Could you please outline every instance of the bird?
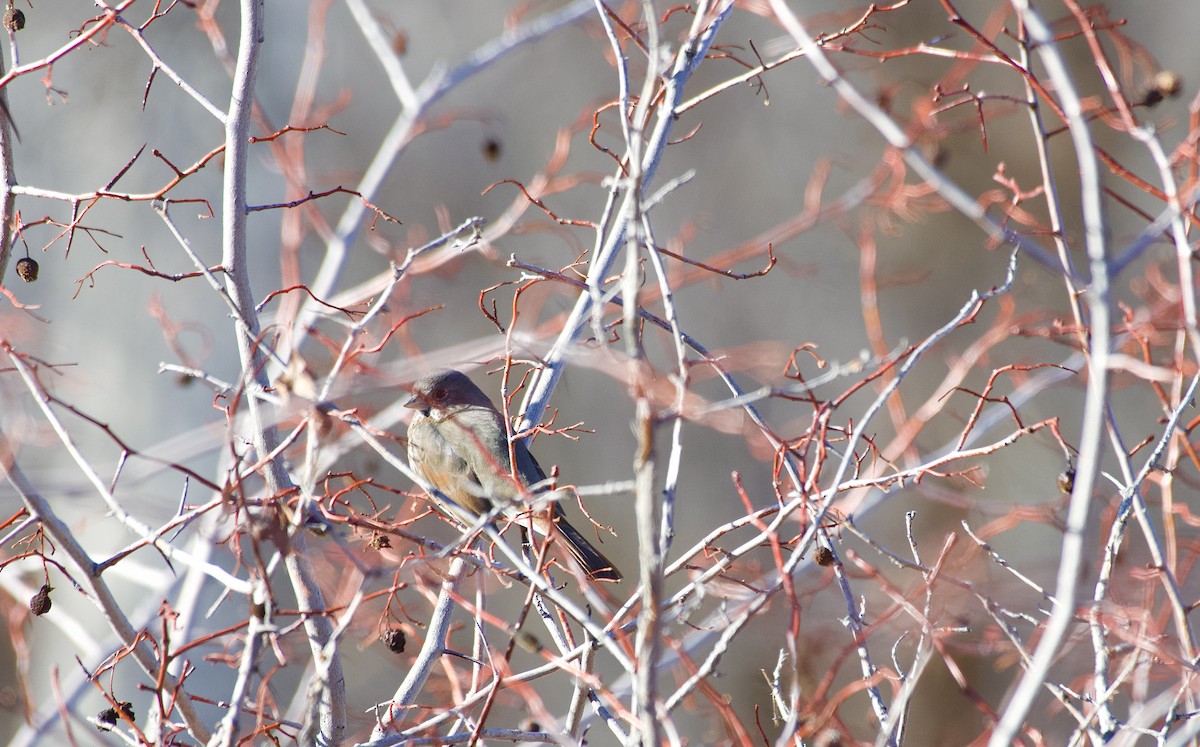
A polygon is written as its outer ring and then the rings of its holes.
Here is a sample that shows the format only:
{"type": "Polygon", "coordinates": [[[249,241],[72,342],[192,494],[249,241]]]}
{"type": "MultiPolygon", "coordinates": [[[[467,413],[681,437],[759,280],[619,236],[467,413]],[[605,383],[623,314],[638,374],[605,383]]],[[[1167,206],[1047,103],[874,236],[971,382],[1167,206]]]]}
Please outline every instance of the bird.
{"type": "MultiPolygon", "coordinates": [[[[529,511],[528,501],[551,490],[545,474],[522,439],[512,443],[517,470],[511,468],[509,442],[504,418],[484,392],[462,372],[447,368],[414,382],[406,407],[416,411],[408,427],[408,461],[427,482],[456,504],[450,507],[435,494],[429,494],[435,504],[459,523],[468,524],[498,507],[501,513],[523,527],[531,526],[544,536],[551,529],[545,511],[529,511]]],[[[619,570],[568,521],[559,502],[551,502],[550,514],[556,536],[592,579],[617,582],[623,578],[619,570]]]]}

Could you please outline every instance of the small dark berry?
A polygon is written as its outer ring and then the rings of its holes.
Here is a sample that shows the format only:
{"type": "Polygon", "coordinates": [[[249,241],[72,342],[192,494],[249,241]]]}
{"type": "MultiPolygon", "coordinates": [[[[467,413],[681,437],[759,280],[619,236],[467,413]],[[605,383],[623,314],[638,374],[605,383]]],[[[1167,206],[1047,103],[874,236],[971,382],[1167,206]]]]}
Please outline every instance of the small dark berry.
{"type": "Polygon", "coordinates": [[[30,599],[29,604],[30,609],[35,616],[40,616],[46,614],[52,608],[52,603],[49,592],[53,590],[49,584],[44,584],[36,594],[30,599]]]}
{"type": "Polygon", "coordinates": [[[817,547],[813,554],[813,559],[815,563],[823,567],[827,567],[833,564],[835,560],[833,552],[829,548],[823,547],[817,547]]]}
{"type": "Polygon", "coordinates": [[[392,628],[385,632],[381,637],[385,644],[392,653],[401,653],[405,650],[406,644],[406,636],[402,629],[398,628],[392,628]]]}
{"type": "Polygon", "coordinates": [[[16,271],[19,277],[26,282],[35,282],[38,278],[39,270],[39,266],[36,260],[28,257],[25,257],[18,260],[16,264],[16,271]]]}
{"type": "Polygon", "coordinates": [[[8,30],[14,32],[22,30],[25,25],[25,17],[22,11],[16,8],[9,7],[5,12],[3,18],[3,24],[8,30]]]}
{"type": "Polygon", "coordinates": [[[501,155],[501,144],[499,140],[495,138],[487,138],[484,142],[482,147],[484,159],[491,163],[498,161],[501,155]]]}

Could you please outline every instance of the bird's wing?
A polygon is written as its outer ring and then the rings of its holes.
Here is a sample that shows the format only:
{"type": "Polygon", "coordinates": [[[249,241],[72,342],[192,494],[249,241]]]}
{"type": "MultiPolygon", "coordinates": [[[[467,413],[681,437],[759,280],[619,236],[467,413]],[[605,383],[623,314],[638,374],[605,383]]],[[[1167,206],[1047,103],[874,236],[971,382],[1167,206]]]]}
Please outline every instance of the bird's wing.
{"type": "Polygon", "coordinates": [[[456,503],[467,513],[478,513],[481,509],[478,496],[481,491],[478,486],[478,478],[472,465],[452,448],[439,432],[438,426],[427,420],[414,420],[408,431],[410,461],[431,485],[456,503]]]}
{"type": "Polygon", "coordinates": [[[453,448],[465,462],[473,488],[479,491],[480,497],[505,502],[518,501],[520,492],[511,477],[508,447],[505,430],[501,416],[492,408],[470,407],[441,422],[439,429],[455,429],[455,436],[447,440],[461,445],[453,448]],[[463,441],[473,441],[468,448],[463,441]]]}
{"type": "Polygon", "coordinates": [[[517,469],[518,473],[526,485],[531,487],[535,486],[546,487],[543,483],[547,480],[546,474],[527,447],[525,440],[516,441],[514,450],[517,462],[517,469]]]}

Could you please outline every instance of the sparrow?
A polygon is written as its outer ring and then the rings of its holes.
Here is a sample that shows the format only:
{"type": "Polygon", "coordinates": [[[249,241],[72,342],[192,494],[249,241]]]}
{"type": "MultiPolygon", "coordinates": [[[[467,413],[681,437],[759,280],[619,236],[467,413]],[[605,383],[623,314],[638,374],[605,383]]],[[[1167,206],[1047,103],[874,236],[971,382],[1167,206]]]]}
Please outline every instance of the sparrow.
{"type": "Polygon", "coordinates": [[[444,370],[417,381],[405,406],[416,411],[408,429],[408,461],[431,485],[456,504],[449,507],[435,495],[430,496],[440,508],[458,522],[468,524],[498,507],[501,513],[523,527],[530,525],[543,536],[550,532],[550,521],[554,523],[553,534],[562,542],[592,580],[619,581],[622,577],[617,568],[570,524],[558,502],[551,502],[550,519],[544,510],[530,511],[528,502],[550,490],[550,483],[522,439],[513,443],[516,471],[512,469],[506,425],[503,417],[485,393],[458,370],[444,370]]]}

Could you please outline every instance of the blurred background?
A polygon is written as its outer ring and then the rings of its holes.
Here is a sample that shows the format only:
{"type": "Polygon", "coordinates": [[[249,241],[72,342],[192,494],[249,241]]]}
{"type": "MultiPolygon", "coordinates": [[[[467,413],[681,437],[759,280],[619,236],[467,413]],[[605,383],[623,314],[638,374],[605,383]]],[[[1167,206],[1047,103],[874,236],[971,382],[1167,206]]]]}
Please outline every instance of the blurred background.
{"type": "MultiPolygon", "coordinates": [[[[784,385],[793,351],[805,379],[854,362],[922,340],[955,315],[971,295],[1002,283],[1010,256],[908,175],[843,210],[805,222],[816,173],[828,174],[818,197],[830,204],[891,158],[875,130],[845,108],[802,57],[706,99],[679,116],[654,186],[691,174],[652,211],[655,239],[665,249],[740,274],[766,268],[769,241],[778,262],[768,274],[737,280],[668,260],[682,328],[724,361],[744,389],[784,385]],[[874,277],[882,342],[868,335],[863,276],[874,277]]],[[[82,196],[77,203],[25,193],[16,201],[24,229],[12,256],[37,259],[41,278],[28,285],[7,272],[3,336],[9,346],[42,362],[41,383],[141,452],[219,479],[229,443],[223,400],[206,384],[160,368],[161,362],[192,367],[229,383],[241,372],[228,310],[202,277],[172,282],[107,262],[185,274],[196,269],[148,202],[89,198],[98,189],[151,194],[223,143],[224,127],[152,64],[130,33],[116,27],[46,67],[7,84],[8,105],[21,138],[15,149],[16,182],[27,189],[82,196]],[[84,206],[89,209],[68,241],[63,226],[84,206]]],[[[611,46],[592,12],[463,79],[425,110],[370,202],[402,223],[361,219],[335,290],[347,305],[374,297],[354,289],[388,275],[390,262],[476,215],[489,221],[485,241],[426,254],[394,292],[373,341],[393,322],[432,306],[440,308],[405,324],[379,355],[364,357],[335,387],[335,404],[369,418],[406,395],[404,386],[435,365],[460,366],[495,399],[506,335],[480,311],[480,293],[491,286],[503,328],[512,325],[512,285],[524,277],[508,258],[559,272],[593,249],[594,230],[555,222],[502,179],[531,185],[556,157],[561,188],[539,195],[553,215],[574,221],[600,220],[615,160],[588,142],[594,114],[618,95],[611,46]]],[[[271,1],[256,88],[256,137],[282,128],[328,126],[256,145],[249,181],[251,204],[275,204],[338,187],[356,189],[402,109],[347,3],[271,1]]],[[[914,133],[929,159],[973,196],[997,195],[995,216],[1007,207],[998,169],[1029,191],[1041,182],[1019,78],[1004,66],[915,53],[887,60],[842,51],[833,58],[850,80],[914,133]],[[993,95],[979,110],[969,104],[933,114],[932,86],[969,78],[972,91],[993,95]]],[[[1045,431],[980,460],[972,474],[853,497],[858,527],[883,546],[906,555],[905,514],[911,510],[930,563],[945,539],[965,519],[977,528],[1014,520],[989,541],[1036,582],[1052,587],[1061,534],[1051,517],[1063,501],[1054,481],[1067,466],[1058,444],[1045,431]],[[1013,506],[1044,512],[1024,521],[1013,506]]],[[[1068,336],[1047,331],[1070,317],[1061,278],[1022,256],[1012,291],[942,343],[906,378],[901,395],[908,417],[929,400],[942,405],[895,463],[909,466],[953,446],[978,399],[945,387],[948,373],[994,327],[1009,332],[974,360],[962,386],[978,393],[998,366],[1046,363],[1080,366],[1068,336]]],[[[621,366],[592,343],[581,347],[554,393],[555,426],[582,424],[578,439],[543,434],[532,446],[542,465],[581,487],[632,479],[634,403],[621,366]]],[[[60,677],[79,673],[74,659],[106,653],[77,646],[100,624],[93,606],[54,571],[56,625],[29,624],[24,603],[42,583],[40,565],[24,560],[0,571],[11,643],[0,647],[0,741],[13,736],[60,677]],[[15,686],[18,665],[28,692],[15,686]]],[[[689,549],[714,528],[747,514],[732,474],[756,509],[777,501],[772,447],[737,410],[720,410],[721,417],[695,417],[685,426],[674,549],[689,549]]],[[[969,695],[940,660],[926,673],[909,726],[909,744],[968,744],[988,727],[974,697],[998,710],[1017,671],[1015,657],[997,656],[978,602],[960,589],[945,589],[932,606],[934,625],[963,630],[947,643],[971,688],[969,695]]],[[[508,31],[569,5],[562,2],[367,2],[415,88],[441,70],[454,70],[508,31]]],[[[1139,112],[1169,150],[1185,141],[1200,68],[1194,37],[1200,6],[1186,0],[1112,1],[1098,5],[1139,48],[1110,48],[1131,96],[1150,89],[1156,69],[1178,72],[1183,92],[1139,112]]],[[[24,469],[97,559],[130,544],[40,415],[28,390],[11,373],[0,379],[0,419],[24,469]]],[[[145,39],[173,69],[220,108],[228,104],[229,73],[212,33],[235,51],[239,12],[235,3],[137,4],[121,12],[131,25],[146,24],[145,39]]],[[[338,193],[295,208],[257,211],[249,216],[251,284],[258,300],[295,281],[311,283],[326,254],[330,231],[359,198],[338,193]]],[[[796,579],[803,617],[797,667],[801,692],[833,694],[858,678],[843,601],[827,569],[808,567],[796,579]]],[[[776,604],[729,650],[711,683],[743,722],[773,732],[769,685],[791,610],[776,604]]],[[[758,54],[771,61],[794,48],[761,2],[737,6],[687,89],[690,98],[742,73],[758,54]]],[[[857,50],[978,49],[940,3],[916,2],[876,17],[846,42],[857,50]]],[[[381,600],[356,625],[346,648],[354,733],[365,737],[373,704],[386,698],[406,671],[402,660],[381,660],[372,615],[383,616],[381,600]]],[[[221,262],[220,155],[169,192],[172,219],[209,267],[221,262]]],[[[13,37],[5,67],[45,58],[86,28],[98,11],[92,2],[21,3],[27,25],[13,37]]],[[[513,358],[529,361],[545,353],[578,291],[547,281],[523,294],[513,358]]],[[[118,484],[122,505],[153,526],[176,514],[183,489],[178,474],[135,459],[118,484]]],[[[632,495],[620,492],[587,498],[588,513],[607,528],[602,548],[631,574],[638,562],[632,495]]],[[[1077,436],[1084,379],[1063,372],[1018,406],[1024,425],[1058,416],[1067,443],[1077,436]]],[[[147,587],[172,588],[174,571],[145,549],[114,568],[112,582],[134,610],[159,604],[147,587]]],[[[1155,435],[1162,409],[1145,382],[1118,381],[1113,408],[1133,443],[1155,435]]],[[[884,583],[859,573],[878,664],[913,622],[892,612],[884,583]]],[[[1105,181],[1129,206],[1113,203],[1108,234],[1118,252],[1162,206],[1107,172],[1105,181]]],[[[1155,308],[1157,266],[1174,255],[1165,245],[1152,248],[1121,276],[1116,295],[1132,309],[1155,308]]],[[[122,449],[103,429],[60,411],[81,451],[105,479],[113,477],[122,449]]],[[[1051,140],[1077,268],[1082,266],[1074,156],[1065,135],[1051,140]]],[[[813,404],[772,397],[757,404],[772,432],[785,441],[809,431],[813,404]]],[[[994,565],[964,553],[953,571],[999,597],[1022,592],[1028,610],[1042,603],[994,565]]],[[[347,329],[344,318],[328,313],[300,351],[316,376],[329,369],[347,329]]],[[[350,438],[336,468],[405,492],[412,484],[350,438]]],[[[792,3],[814,34],[832,35],[861,18],[865,5],[792,3]]],[[[1097,125],[1097,140],[1119,163],[1155,182],[1147,151],[1125,135],[1097,125]]],[[[849,740],[874,738],[866,696],[856,691],[828,725],[849,740]]],[[[979,0],[955,5],[976,29],[1015,28],[1007,3],[979,0]]],[[[1105,91],[1084,40],[1061,44],[1084,96],[1105,91]]],[[[843,549],[863,554],[905,594],[920,586],[920,575],[896,569],[846,532],[843,549]]],[[[343,546],[316,538],[312,544],[331,591],[348,578],[343,546]]],[[[216,695],[234,676],[222,662],[197,658],[190,685],[216,695]]],[[[692,744],[737,743],[716,717],[697,714],[683,736],[692,744]]],[[[645,350],[663,382],[673,367],[669,337],[648,329],[645,350]]],[[[879,390],[871,384],[845,400],[833,420],[856,424],[879,390]]],[[[1050,744],[1072,731],[1072,720],[1046,707],[1032,715],[1050,744]]],[[[594,142],[624,154],[617,113],[599,113],[594,142]]],[[[695,366],[691,390],[703,402],[730,396],[705,366],[695,366]]],[[[894,409],[870,422],[870,437],[882,447],[894,440],[904,416],[894,409]]],[[[404,517],[423,511],[421,499],[381,489],[372,497],[404,517]]],[[[264,305],[264,327],[287,336],[289,294],[264,305]]],[[[429,609],[416,584],[397,595],[414,631],[429,609]]],[[[1010,416],[993,414],[972,437],[989,444],[1018,427],[1010,416]]],[[[718,593],[670,634],[720,619],[718,593]]],[[[735,575],[752,581],[774,565],[766,549],[741,563],[735,575]]],[[[853,370],[814,391],[819,400],[836,398],[864,375],[853,370]]],[[[518,726],[523,704],[501,698],[493,725],[518,726]]],[[[662,24],[672,45],[685,33],[693,17],[679,10],[662,24]]],[[[495,596],[494,614],[520,608],[522,588],[495,596]]],[[[448,542],[456,532],[432,518],[413,529],[448,542]]],[[[246,612],[225,606],[204,627],[232,624],[246,612]]],[[[0,487],[0,514],[16,513],[20,497],[0,487]]],[[[83,690],[84,716],[106,707],[95,691],[83,690]]],[[[303,675],[297,667],[273,682],[281,695],[303,675]]],[[[554,712],[566,697],[549,686],[538,692],[554,712]]],[[[613,4],[615,14],[640,25],[635,4],[613,4]]],[[[628,45],[637,90],[646,60],[628,45]]],[[[1039,9],[1051,20],[1070,16],[1055,2],[1039,9]]],[[[597,724],[589,744],[618,743],[597,724]]],[[[620,603],[635,587],[629,580],[610,592],[620,603]]],[[[668,581],[668,593],[689,582],[682,573],[668,581]]],[[[127,693],[144,678],[129,668],[127,693]]]]}

